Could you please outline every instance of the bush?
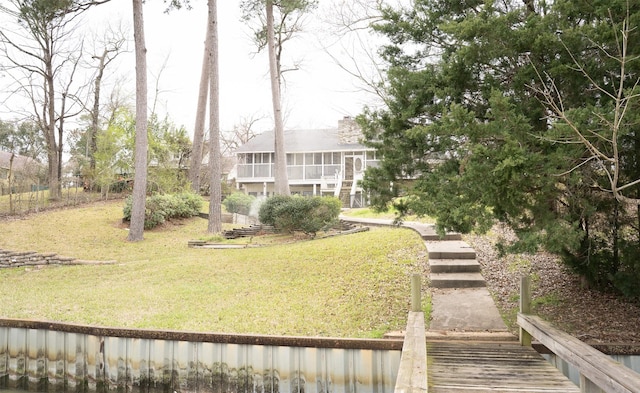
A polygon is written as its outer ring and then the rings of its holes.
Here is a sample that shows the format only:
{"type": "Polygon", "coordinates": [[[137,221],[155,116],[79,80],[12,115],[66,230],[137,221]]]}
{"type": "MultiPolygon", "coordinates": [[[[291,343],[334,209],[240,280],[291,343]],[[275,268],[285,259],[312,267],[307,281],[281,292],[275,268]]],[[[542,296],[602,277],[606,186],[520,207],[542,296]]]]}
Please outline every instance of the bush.
{"type": "Polygon", "coordinates": [[[253,204],[256,199],[254,196],[239,192],[237,192],[228,196],[223,202],[223,203],[228,213],[235,213],[245,215],[249,215],[251,208],[253,204]]]}
{"type": "Polygon", "coordinates": [[[290,196],[274,195],[274,196],[267,198],[265,202],[261,206],[259,212],[259,217],[260,222],[264,224],[269,225],[275,226],[275,221],[280,209],[287,204],[291,198],[290,196]]]}
{"type": "MultiPolygon", "coordinates": [[[[202,204],[202,200],[199,195],[188,193],[180,194],[158,194],[147,198],[145,204],[145,218],[144,229],[151,229],[165,222],[166,220],[174,218],[185,218],[199,215],[202,204]]],[[[127,197],[123,211],[123,220],[129,222],[131,219],[132,197],[127,197]]]]}
{"type": "Polygon", "coordinates": [[[341,205],[340,201],[336,198],[332,197],[311,197],[311,198],[296,196],[274,196],[267,199],[260,209],[259,216],[260,221],[264,224],[273,225],[276,229],[288,232],[300,231],[310,235],[314,235],[319,231],[328,229],[337,223],[341,205]]]}

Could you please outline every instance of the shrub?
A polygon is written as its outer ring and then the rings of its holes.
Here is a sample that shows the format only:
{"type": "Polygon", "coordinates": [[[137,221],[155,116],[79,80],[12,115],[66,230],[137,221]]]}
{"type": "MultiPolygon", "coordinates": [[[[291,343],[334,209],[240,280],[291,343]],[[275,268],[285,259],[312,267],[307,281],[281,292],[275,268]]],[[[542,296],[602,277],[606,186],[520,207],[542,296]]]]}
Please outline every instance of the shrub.
{"type": "Polygon", "coordinates": [[[274,196],[267,198],[265,202],[261,206],[259,212],[259,217],[260,222],[264,224],[269,225],[275,226],[275,221],[279,211],[282,206],[287,204],[291,198],[290,196],[274,195],[274,196]]]}
{"type": "MultiPolygon", "coordinates": [[[[180,194],[158,194],[147,198],[145,204],[145,218],[144,229],[151,229],[163,223],[167,220],[173,218],[185,218],[198,215],[202,206],[202,200],[199,195],[188,193],[180,194]]],[[[127,197],[123,211],[123,220],[127,222],[131,220],[132,197],[127,197]]]]}
{"type": "Polygon", "coordinates": [[[254,196],[239,192],[237,192],[228,196],[223,202],[223,203],[228,213],[235,213],[245,215],[249,215],[251,208],[253,204],[256,199],[254,196]]]}
{"type": "Polygon", "coordinates": [[[310,235],[314,235],[319,231],[328,229],[337,223],[341,205],[340,201],[336,198],[332,197],[311,197],[311,198],[296,196],[275,196],[267,199],[260,209],[259,218],[262,223],[274,226],[276,229],[288,232],[300,231],[310,235]]]}

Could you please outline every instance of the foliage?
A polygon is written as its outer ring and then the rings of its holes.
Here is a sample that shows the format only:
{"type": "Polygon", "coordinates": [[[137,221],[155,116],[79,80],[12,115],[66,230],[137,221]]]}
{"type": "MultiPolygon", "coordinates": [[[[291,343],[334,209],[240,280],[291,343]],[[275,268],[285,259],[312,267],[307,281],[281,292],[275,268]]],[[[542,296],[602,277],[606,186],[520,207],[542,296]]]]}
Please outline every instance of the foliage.
{"type": "Polygon", "coordinates": [[[282,195],[274,195],[266,199],[262,204],[261,204],[258,217],[261,223],[268,225],[274,225],[277,218],[277,212],[284,208],[291,198],[290,196],[282,195]]]}
{"type": "Polygon", "coordinates": [[[224,206],[229,213],[235,213],[245,215],[249,215],[252,206],[256,199],[254,196],[239,192],[237,192],[227,196],[223,202],[224,206]]]}
{"type": "MultiPolygon", "coordinates": [[[[318,0],[280,0],[273,2],[277,33],[278,37],[277,46],[279,46],[291,39],[301,30],[301,19],[304,14],[311,11],[317,7],[318,0]]],[[[265,0],[242,0],[241,4],[242,18],[246,23],[257,19],[258,23],[254,30],[254,39],[259,51],[263,50],[267,45],[266,19],[265,12],[265,0]]]]}
{"type": "MultiPolygon", "coordinates": [[[[151,229],[173,218],[186,218],[199,215],[202,205],[202,200],[199,195],[190,193],[183,193],[179,194],[157,194],[147,198],[145,205],[145,214],[144,229],[151,229]]],[[[128,222],[131,218],[132,198],[128,197],[125,201],[125,205],[123,209],[123,220],[128,222]]]]}
{"type": "MultiPolygon", "coordinates": [[[[97,150],[95,154],[96,167],[94,171],[89,168],[88,159],[84,158],[85,150],[87,130],[78,130],[73,151],[76,160],[82,163],[80,170],[82,175],[89,182],[93,182],[104,192],[121,190],[123,186],[128,187],[133,173],[134,155],[135,120],[134,114],[130,108],[124,106],[115,110],[106,129],[98,132],[97,139],[97,150]]],[[[148,183],[149,191],[164,193],[172,193],[179,192],[186,187],[187,181],[185,173],[191,148],[191,144],[185,127],[176,127],[167,117],[161,120],[152,114],[149,119],[148,125],[149,143],[148,159],[149,165],[148,172],[148,183]]]]}
{"type": "Polygon", "coordinates": [[[272,225],[277,229],[288,232],[300,231],[306,234],[313,235],[318,231],[325,230],[333,226],[337,223],[341,207],[341,201],[334,197],[309,197],[276,195],[267,199],[261,206],[259,213],[259,219],[263,224],[272,225]]]}
{"type": "Polygon", "coordinates": [[[30,121],[14,122],[9,122],[0,120],[0,150],[14,153],[41,161],[47,157],[45,153],[46,149],[44,138],[36,124],[30,121]]]}
{"type": "Polygon", "coordinates": [[[640,229],[635,206],[613,197],[605,166],[617,166],[629,187],[624,190],[627,196],[640,197],[640,188],[632,182],[640,177],[636,158],[640,140],[637,135],[638,111],[628,112],[616,135],[611,133],[616,111],[617,88],[626,80],[628,98],[638,93],[634,81],[640,71],[640,30],[628,30],[628,49],[621,73],[619,32],[624,30],[623,20],[636,27],[640,18],[640,5],[621,0],[595,4],[565,0],[543,3],[513,1],[497,2],[458,2],[418,0],[409,9],[383,9],[384,20],[374,27],[391,41],[381,52],[388,65],[385,92],[386,108],[378,110],[367,109],[359,118],[369,146],[375,147],[383,158],[379,167],[367,169],[363,183],[376,207],[384,210],[391,203],[403,214],[412,213],[435,217],[439,231],[484,232],[500,219],[516,231],[518,241],[502,248],[506,251],[534,251],[540,248],[562,255],[565,262],[600,287],[626,287],[620,280],[640,279],[640,271],[633,261],[637,250],[640,229]],[[619,153],[616,163],[596,159],[567,123],[553,116],[543,87],[553,81],[554,91],[571,120],[600,151],[619,153]],[[619,150],[605,144],[613,138],[618,138],[619,150]]]}

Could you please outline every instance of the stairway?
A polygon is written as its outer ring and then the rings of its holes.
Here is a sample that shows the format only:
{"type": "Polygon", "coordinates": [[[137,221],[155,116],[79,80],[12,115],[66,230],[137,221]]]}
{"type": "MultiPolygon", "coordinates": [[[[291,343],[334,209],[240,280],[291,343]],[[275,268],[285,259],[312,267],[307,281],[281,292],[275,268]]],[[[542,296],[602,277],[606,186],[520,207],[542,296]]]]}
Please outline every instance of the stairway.
{"type": "Polygon", "coordinates": [[[350,204],[350,197],[351,189],[353,182],[353,180],[343,180],[342,183],[342,187],[340,191],[339,198],[341,200],[342,204],[343,207],[347,208],[351,207],[350,204]]]}
{"type": "Polygon", "coordinates": [[[429,253],[429,258],[431,285],[434,288],[471,288],[486,287],[486,283],[480,272],[481,268],[476,259],[476,253],[466,242],[459,241],[442,241],[426,242],[426,246],[429,253]]]}
{"type": "MultiPolygon", "coordinates": [[[[475,250],[462,240],[461,234],[449,233],[442,237],[438,235],[433,224],[414,222],[404,222],[402,226],[416,231],[423,240],[429,256],[431,297],[431,318],[427,335],[430,340],[456,340],[479,339],[486,341],[508,341],[517,340],[508,331],[488,290],[485,281],[480,273],[481,267],[477,261],[475,250]]],[[[394,225],[393,220],[342,217],[343,219],[364,225],[380,225],[389,226],[394,225]]],[[[395,337],[392,333],[385,337],[395,337]]]]}
{"type": "Polygon", "coordinates": [[[430,325],[428,334],[431,340],[436,339],[479,339],[491,341],[507,341],[516,339],[508,331],[487,288],[486,282],[481,274],[481,267],[476,258],[475,250],[459,238],[454,240],[424,241],[429,257],[431,288],[432,286],[432,309],[430,325]]]}

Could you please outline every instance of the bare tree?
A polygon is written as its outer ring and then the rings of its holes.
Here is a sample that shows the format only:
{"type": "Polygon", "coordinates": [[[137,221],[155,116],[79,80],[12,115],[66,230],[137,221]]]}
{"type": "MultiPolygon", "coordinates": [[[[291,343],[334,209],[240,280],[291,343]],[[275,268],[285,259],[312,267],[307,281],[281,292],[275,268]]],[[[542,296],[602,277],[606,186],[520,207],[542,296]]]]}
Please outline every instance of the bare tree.
{"type": "MultiPolygon", "coordinates": [[[[204,46],[201,74],[196,112],[196,116],[194,128],[194,136],[191,155],[189,171],[189,179],[191,183],[192,190],[198,194],[200,191],[201,183],[200,179],[203,154],[207,97],[209,90],[209,78],[210,56],[211,46],[209,30],[207,28],[204,46]]],[[[208,27],[211,23],[208,20],[208,27]]]]}
{"type": "Polygon", "coordinates": [[[127,41],[124,35],[121,31],[116,31],[109,29],[106,35],[101,53],[92,55],[92,59],[97,60],[98,64],[96,68],[96,75],[94,80],[93,105],[90,111],[91,121],[88,152],[90,163],[90,169],[91,173],[95,173],[96,164],[95,155],[97,148],[97,137],[99,129],[100,107],[101,90],[105,70],[108,65],[117,58],[118,54],[122,54],[127,41]]]}
{"type": "Polygon", "coordinates": [[[210,44],[209,59],[209,119],[210,137],[209,150],[210,172],[210,197],[208,227],[208,233],[220,233],[222,229],[221,206],[222,193],[221,184],[221,168],[220,135],[219,92],[218,35],[217,0],[208,0],[208,35],[207,40],[210,44]]]}
{"type": "Polygon", "coordinates": [[[148,146],[147,125],[148,121],[147,114],[147,74],[146,49],[144,29],[143,7],[142,0],[133,0],[133,18],[136,61],[136,106],[135,169],[130,226],[128,241],[143,241],[147,180],[147,154],[148,146]]]}
{"type": "Polygon", "coordinates": [[[76,109],[78,95],[71,91],[82,50],[82,43],[70,48],[67,44],[71,42],[80,15],[92,6],[101,4],[110,0],[96,0],[92,1],[74,0],[62,2],[54,2],[43,0],[12,0],[5,6],[0,6],[0,12],[7,14],[16,20],[15,28],[4,27],[0,31],[1,53],[7,60],[7,65],[2,68],[15,80],[14,92],[22,92],[32,102],[33,112],[30,117],[37,121],[45,137],[47,152],[50,197],[56,200],[60,195],[60,185],[64,127],[65,119],[74,116],[81,111],[76,109]]]}
{"type": "Polygon", "coordinates": [[[253,115],[246,117],[242,117],[238,123],[234,125],[232,130],[225,132],[221,132],[222,156],[231,156],[235,151],[235,150],[255,137],[258,134],[254,128],[256,123],[265,118],[263,117],[257,117],[253,115]]]}
{"type": "Polygon", "coordinates": [[[382,21],[382,14],[386,2],[382,0],[337,0],[329,4],[322,4],[325,6],[320,14],[324,16],[323,21],[327,28],[319,38],[319,43],[324,50],[341,69],[354,78],[358,89],[362,89],[385,100],[385,91],[382,81],[386,80],[385,71],[386,67],[378,54],[380,46],[379,40],[374,39],[373,26],[378,22],[382,21]]]}

